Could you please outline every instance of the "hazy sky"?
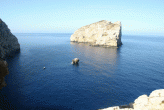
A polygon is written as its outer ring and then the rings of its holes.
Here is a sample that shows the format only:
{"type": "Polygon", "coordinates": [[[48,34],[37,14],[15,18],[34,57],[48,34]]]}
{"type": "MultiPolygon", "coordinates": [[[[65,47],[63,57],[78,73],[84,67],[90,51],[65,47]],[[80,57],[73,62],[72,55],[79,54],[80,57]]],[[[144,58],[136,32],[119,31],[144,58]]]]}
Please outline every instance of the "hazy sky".
{"type": "Polygon", "coordinates": [[[121,21],[122,25],[122,29],[123,33],[129,32],[133,33],[134,32],[143,32],[147,33],[151,32],[160,33],[164,33],[164,0],[80,0],[24,0],[0,0],[0,17],[8,26],[13,33],[48,33],[65,32],[72,33],[79,28],[86,25],[99,21],[103,20],[107,20],[112,22],[121,21]]]}

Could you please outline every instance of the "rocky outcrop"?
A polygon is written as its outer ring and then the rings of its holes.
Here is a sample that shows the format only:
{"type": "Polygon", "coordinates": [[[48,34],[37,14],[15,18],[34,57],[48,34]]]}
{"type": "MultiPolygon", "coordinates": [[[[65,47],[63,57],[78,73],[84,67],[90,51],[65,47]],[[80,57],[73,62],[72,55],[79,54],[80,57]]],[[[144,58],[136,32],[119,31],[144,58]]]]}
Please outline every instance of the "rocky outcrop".
{"type": "Polygon", "coordinates": [[[149,96],[149,98],[147,95],[143,95],[139,97],[135,100],[135,102],[133,106],[134,106],[134,109],[148,110],[146,109],[151,110],[164,110],[164,89],[158,89],[160,90],[156,90],[152,92],[149,96]]]}
{"type": "Polygon", "coordinates": [[[6,86],[5,79],[4,77],[8,74],[9,74],[8,67],[8,65],[6,61],[2,60],[2,59],[7,57],[14,56],[14,54],[20,52],[20,43],[19,45],[18,40],[10,31],[10,30],[6,24],[0,19],[0,89],[2,89],[2,87],[6,86]]]}
{"type": "Polygon", "coordinates": [[[121,29],[121,23],[122,22],[118,21],[114,23],[112,23],[109,21],[103,20],[86,26],[81,27],[81,28],[76,31],[75,31],[73,35],[71,35],[70,41],[75,42],[86,42],[92,44],[90,45],[107,46],[105,47],[113,46],[117,46],[117,47],[121,45],[122,44],[121,39],[121,34],[122,36],[121,29]]]}
{"type": "Polygon", "coordinates": [[[164,110],[164,89],[158,89],[160,90],[156,90],[152,92],[149,96],[149,97],[146,95],[142,95],[137,98],[132,105],[128,105],[123,108],[120,106],[111,107],[104,109],[98,109],[101,110],[164,110]]]}
{"type": "Polygon", "coordinates": [[[9,74],[8,67],[8,66],[7,62],[3,60],[0,58],[0,89],[2,89],[2,87],[6,86],[6,84],[4,80],[6,79],[4,77],[9,74]]]}
{"type": "Polygon", "coordinates": [[[79,60],[78,58],[75,58],[73,59],[71,64],[78,64],[79,60]]]}
{"type": "Polygon", "coordinates": [[[20,43],[19,45],[18,40],[10,31],[10,30],[6,24],[0,19],[0,58],[4,58],[9,56],[13,56],[15,53],[20,51],[20,43]]]}

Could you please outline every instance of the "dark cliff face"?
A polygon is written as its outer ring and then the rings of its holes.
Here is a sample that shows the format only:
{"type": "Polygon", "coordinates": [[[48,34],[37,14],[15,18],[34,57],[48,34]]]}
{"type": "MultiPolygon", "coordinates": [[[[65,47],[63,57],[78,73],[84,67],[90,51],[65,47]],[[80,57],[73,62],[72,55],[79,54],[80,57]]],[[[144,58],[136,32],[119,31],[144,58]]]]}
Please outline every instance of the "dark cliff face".
{"type": "Polygon", "coordinates": [[[20,43],[19,45],[18,40],[10,31],[10,30],[6,24],[0,19],[0,58],[4,58],[12,56],[14,56],[14,54],[19,52],[20,50],[20,43]]]}
{"type": "Polygon", "coordinates": [[[5,78],[4,77],[9,74],[8,67],[8,66],[7,62],[3,60],[0,58],[0,89],[3,89],[1,88],[6,86],[5,80],[4,82],[5,78]]]}
{"type": "Polygon", "coordinates": [[[14,56],[15,53],[19,53],[20,51],[20,43],[19,45],[18,40],[10,31],[10,30],[6,24],[0,19],[0,89],[2,89],[2,87],[6,86],[6,84],[4,80],[6,78],[4,78],[8,73],[9,75],[8,66],[8,65],[6,61],[2,59],[7,58],[13,56],[14,56]]]}

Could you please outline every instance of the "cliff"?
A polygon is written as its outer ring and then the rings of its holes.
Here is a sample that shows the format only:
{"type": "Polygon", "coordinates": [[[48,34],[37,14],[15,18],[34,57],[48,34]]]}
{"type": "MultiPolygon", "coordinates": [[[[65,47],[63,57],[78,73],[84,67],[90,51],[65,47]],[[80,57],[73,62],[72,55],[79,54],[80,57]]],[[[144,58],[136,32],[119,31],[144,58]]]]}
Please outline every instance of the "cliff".
{"type": "Polygon", "coordinates": [[[152,92],[149,96],[149,97],[146,95],[142,95],[137,98],[134,102],[135,103],[132,103],[126,106],[127,105],[123,106],[119,106],[111,107],[104,109],[98,109],[101,110],[164,110],[164,89],[158,89],[160,90],[156,90],[152,91],[152,92]]]}
{"type": "Polygon", "coordinates": [[[8,67],[6,66],[8,66],[7,62],[3,60],[0,58],[0,89],[2,89],[2,87],[6,86],[6,84],[4,80],[6,79],[4,77],[9,74],[8,67]]]}
{"type": "Polygon", "coordinates": [[[3,59],[7,57],[14,56],[15,53],[20,52],[20,43],[19,45],[18,40],[10,31],[10,30],[6,24],[0,19],[0,89],[2,89],[2,87],[6,86],[6,84],[4,80],[6,78],[4,78],[8,73],[9,75],[8,66],[8,65],[6,61],[2,60],[3,59]]]}
{"type": "Polygon", "coordinates": [[[6,24],[0,19],[0,58],[4,58],[10,56],[14,56],[15,53],[20,51],[20,43],[19,45],[18,40],[10,31],[10,30],[6,24]]]}
{"type": "Polygon", "coordinates": [[[81,27],[81,28],[74,32],[75,33],[71,35],[70,41],[75,42],[86,42],[91,44],[92,45],[97,45],[109,47],[112,46],[117,46],[117,47],[121,45],[122,44],[121,39],[121,34],[122,36],[121,29],[121,23],[122,22],[118,21],[114,23],[112,23],[109,21],[103,20],[86,26],[81,27]]]}

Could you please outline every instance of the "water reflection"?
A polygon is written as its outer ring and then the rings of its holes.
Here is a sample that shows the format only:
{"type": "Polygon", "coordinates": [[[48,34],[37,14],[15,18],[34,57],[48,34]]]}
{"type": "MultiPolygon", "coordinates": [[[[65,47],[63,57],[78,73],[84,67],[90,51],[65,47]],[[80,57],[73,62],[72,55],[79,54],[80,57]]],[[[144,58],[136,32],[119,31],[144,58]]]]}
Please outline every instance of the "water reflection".
{"type": "Polygon", "coordinates": [[[88,45],[90,44],[84,43],[79,43],[71,42],[71,48],[72,54],[76,54],[76,57],[80,58],[80,62],[81,70],[79,70],[83,72],[83,74],[88,74],[105,75],[107,77],[114,77],[113,74],[117,68],[118,61],[119,57],[119,48],[115,47],[110,47],[106,48],[102,47],[93,47],[88,45]],[[88,68],[84,70],[83,68],[88,68]]]}

